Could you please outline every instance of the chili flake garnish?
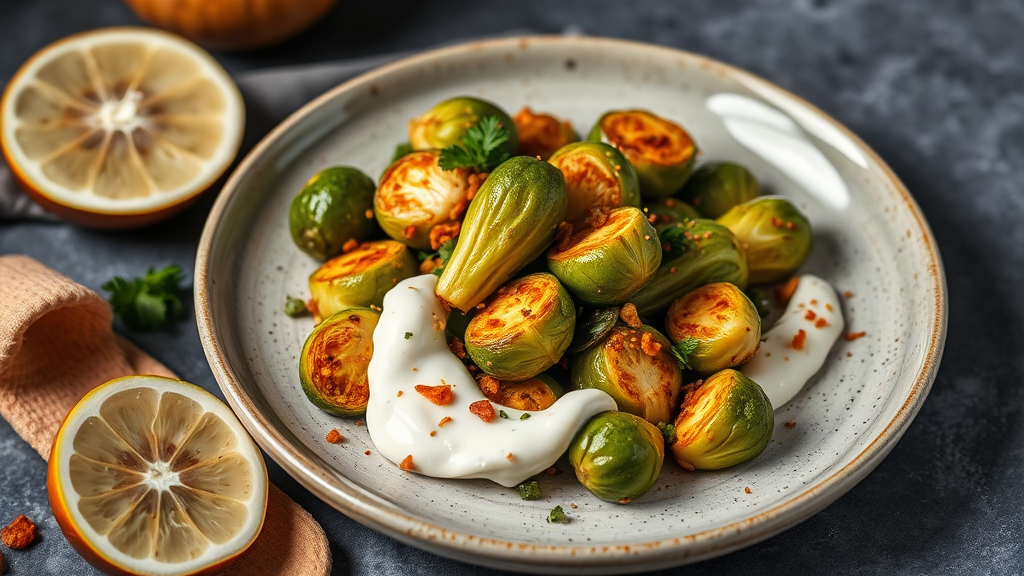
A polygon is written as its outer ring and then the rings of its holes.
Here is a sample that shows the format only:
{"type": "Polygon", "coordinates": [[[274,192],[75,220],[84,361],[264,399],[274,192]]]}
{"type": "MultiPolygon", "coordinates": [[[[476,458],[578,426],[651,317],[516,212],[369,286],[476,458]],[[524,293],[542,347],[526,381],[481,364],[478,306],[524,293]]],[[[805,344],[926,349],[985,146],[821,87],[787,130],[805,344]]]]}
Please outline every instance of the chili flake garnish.
{"type": "Polygon", "coordinates": [[[443,428],[444,426],[452,421],[452,417],[445,416],[439,421],[438,426],[439,428],[443,428]]]}
{"type": "Polygon", "coordinates": [[[829,324],[826,319],[823,317],[818,319],[815,323],[815,327],[820,329],[821,328],[828,326],[829,324]]]}
{"type": "Polygon", "coordinates": [[[496,418],[496,413],[491,403],[486,400],[480,400],[472,403],[469,407],[471,412],[485,422],[491,422],[496,418]]]}
{"type": "Polygon", "coordinates": [[[803,350],[805,346],[806,336],[806,332],[801,329],[794,337],[792,341],[792,345],[793,349],[798,350],[803,350]]]}
{"type": "Polygon", "coordinates": [[[332,444],[337,444],[345,440],[344,438],[337,429],[331,429],[326,436],[326,441],[332,444]]]}
{"type": "Polygon", "coordinates": [[[410,471],[414,469],[413,460],[412,456],[408,455],[402,461],[399,466],[402,470],[406,471],[410,471]]]}
{"type": "Polygon", "coordinates": [[[849,341],[853,341],[863,337],[866,335],[866,332],[858,332],[856,333],[848,333],[844,334],[845,340],[849,341]]]}
{"type": "Polygon", "coordinates": [[[452,402],[454,396],[449,385],[430,386],[419,384],[414,387],[415,391],[436,405],[443,406],[452,402]]]}
{"type": "Polygon", "coordinates": [[[805,317],[806,320],[811,321],[815,320],[817,316],[815,312],[812,310],[808,309],[804,317],[805,317]]]}

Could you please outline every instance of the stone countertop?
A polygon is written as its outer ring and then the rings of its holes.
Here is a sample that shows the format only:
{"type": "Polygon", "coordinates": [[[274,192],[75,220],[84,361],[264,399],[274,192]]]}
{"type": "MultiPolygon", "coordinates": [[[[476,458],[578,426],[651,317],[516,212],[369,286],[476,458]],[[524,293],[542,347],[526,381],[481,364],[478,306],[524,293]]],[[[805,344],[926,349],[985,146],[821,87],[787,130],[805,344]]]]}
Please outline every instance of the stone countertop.
{"type": "MultiPolygon", "coordinates": [[[[717,559],[661,574],[992,574],[1024,574],[1024,389],[1019,380],[1024,364],[1024,224],[1024,110],[1024,5],[1019,0],[902,2],[882,0],[784,0],[696,2],[639,1],[621,2],[522,0],[501,3],[429,1],[408,6],[395,0],[345,2],[301,37],[276,47],[244,54],[215,53],[231,73],[266,67],[342,59],[422,48],[465,37],[494,34],[516,27],[554,34],[566,29],[653,42],[702,53],[747,69],[805,97],[854,130],[888,162],[913,193],[934,230],[946,268],[950,301],[949,334],[944,358],[929,399],[892,454],[858,486],[813,518],[763,543],[717,559]]],[[[198,239],[212,195],[178,217],[141,232],[102,232],[60,224],[0,222],[0,253],[26,253],[95,290],[113,275],[138,275],[149,265],[176,262],[191,272],[198,239]]],[[[0,521],[25,513],[40,523],[42,540],[25,552],[2,551],[16,576],[95,574],[71,549],[52,520],[45,491],[45,462],[0,419],[0,521]]],[[[271,479],[314,515],[330,537],[336,575],[498,574],[411,548],[365,528],[320,502],[269,461],[271,479]]],[[[0,0],[0,84],[34,51],[66,34],[102,26],[139,24],[121,0],[0,0]]],[[[169,331],[127,336],[186,379],[220,395],[202,350],[191,314],[169,331]]]]}

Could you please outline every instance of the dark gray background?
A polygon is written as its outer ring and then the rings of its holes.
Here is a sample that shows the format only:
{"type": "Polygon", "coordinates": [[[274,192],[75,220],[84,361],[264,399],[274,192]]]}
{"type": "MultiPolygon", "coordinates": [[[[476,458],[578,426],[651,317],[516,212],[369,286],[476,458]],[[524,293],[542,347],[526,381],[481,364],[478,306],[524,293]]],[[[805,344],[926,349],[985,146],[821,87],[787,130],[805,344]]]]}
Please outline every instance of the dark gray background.
{"type": "MultiPolygon", "coordinates": [[[[215,54],[232,74],[264,67],[341,59],[422,48],[462,38],[519,29],[558,33],[572,25],[590,34],[623,37],[681,47],[746,68],[809,99],[858,133],[893,167],[917,199],[934,230],[945,262],[950,298],[949,334],[941,370],[927,403],[896,449],[867,479],[825,511],[775,538],[737,553],[665,574],[1021,574],[1024,570],[1024,431],[1020,425],[1024,408],[1024,303],[1020,295],[1024,273],[1024,184],[1024,3],[1019,0],[962,1],[806,0],[668,2],[664,0],[459,2],[375,0],[368,2],[341,1],[342,5],[302,36],[276,47],[244,54],[215,54]]],[[[0,222],[0,253],[26,253],[95,290],[113,274],[138,275],[148,266],[175,262],[192,271],[195,248],[212,194],[182,215],[142,232],[100,232],[59,224],[0,222]]],[[[42,541],[23,553],[2,549],[17,575],[94,573],[67,545],[50,516],[46,497],[44,462],[0,419],[0,521],[25,513],[41,523],[42,541]]],[[[413,549],[371,531],[322,504],[271,463],[271,478],[316,517],[330,536],[336,575],[496,574],[413,549]]],[[[0,84],[34,51],[67,34],[99,26],[138,23],[119,0],[0,0],[0,84]]],[[[170,331],[129,337],[188,380],[216,392],[190,313],[170,331]]]]}

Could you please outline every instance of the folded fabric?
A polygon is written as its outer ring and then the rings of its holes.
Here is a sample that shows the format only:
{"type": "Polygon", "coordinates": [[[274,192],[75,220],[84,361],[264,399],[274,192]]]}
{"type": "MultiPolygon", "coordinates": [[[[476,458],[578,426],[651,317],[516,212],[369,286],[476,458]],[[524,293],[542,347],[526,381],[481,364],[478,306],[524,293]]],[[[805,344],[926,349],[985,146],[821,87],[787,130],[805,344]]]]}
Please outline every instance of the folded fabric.
{"type": "MultiPolygon", "coordinates": [[[[112,312],[106,301],[99,295],[26,256],[0,256],[0,413],[23,438],[44,458],[48,457],[53,439],[65,415],[91,389],[113,378],[138,373],[174,376],[167,368],[112,331],[112,312]]],[[[265,524],[257,540],[224,574],[232,576],[325,576],[331,572],[331,553],[323,530],[310,514],[272,484],[270,489],[265,524]]]]}

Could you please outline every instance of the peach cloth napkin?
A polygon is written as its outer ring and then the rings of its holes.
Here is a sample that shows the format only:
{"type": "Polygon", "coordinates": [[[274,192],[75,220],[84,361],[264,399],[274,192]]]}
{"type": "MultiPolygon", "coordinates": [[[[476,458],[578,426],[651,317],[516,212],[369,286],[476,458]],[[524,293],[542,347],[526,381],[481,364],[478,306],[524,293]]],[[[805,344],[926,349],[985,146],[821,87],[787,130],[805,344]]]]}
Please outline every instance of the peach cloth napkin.
{"type": "MultiPolygon", "coordinates": [[[[113,378],[140,373],[175,377],[171,371],[112,331],[112,312],[107,302],[99,295],[26,256],[0,256],[0,413],[23,438],[44,458],[48,457],[53,439],[67,412],[91,389],[113,378]]],[[[250,548],[224,572],[224,576],[249,576],[256,574],[271,576],[327,576],[331,570],[331,554],[324,531],[312,516],[276,487],[271,484],[265,522],[259,537],[250,548]]]]}

